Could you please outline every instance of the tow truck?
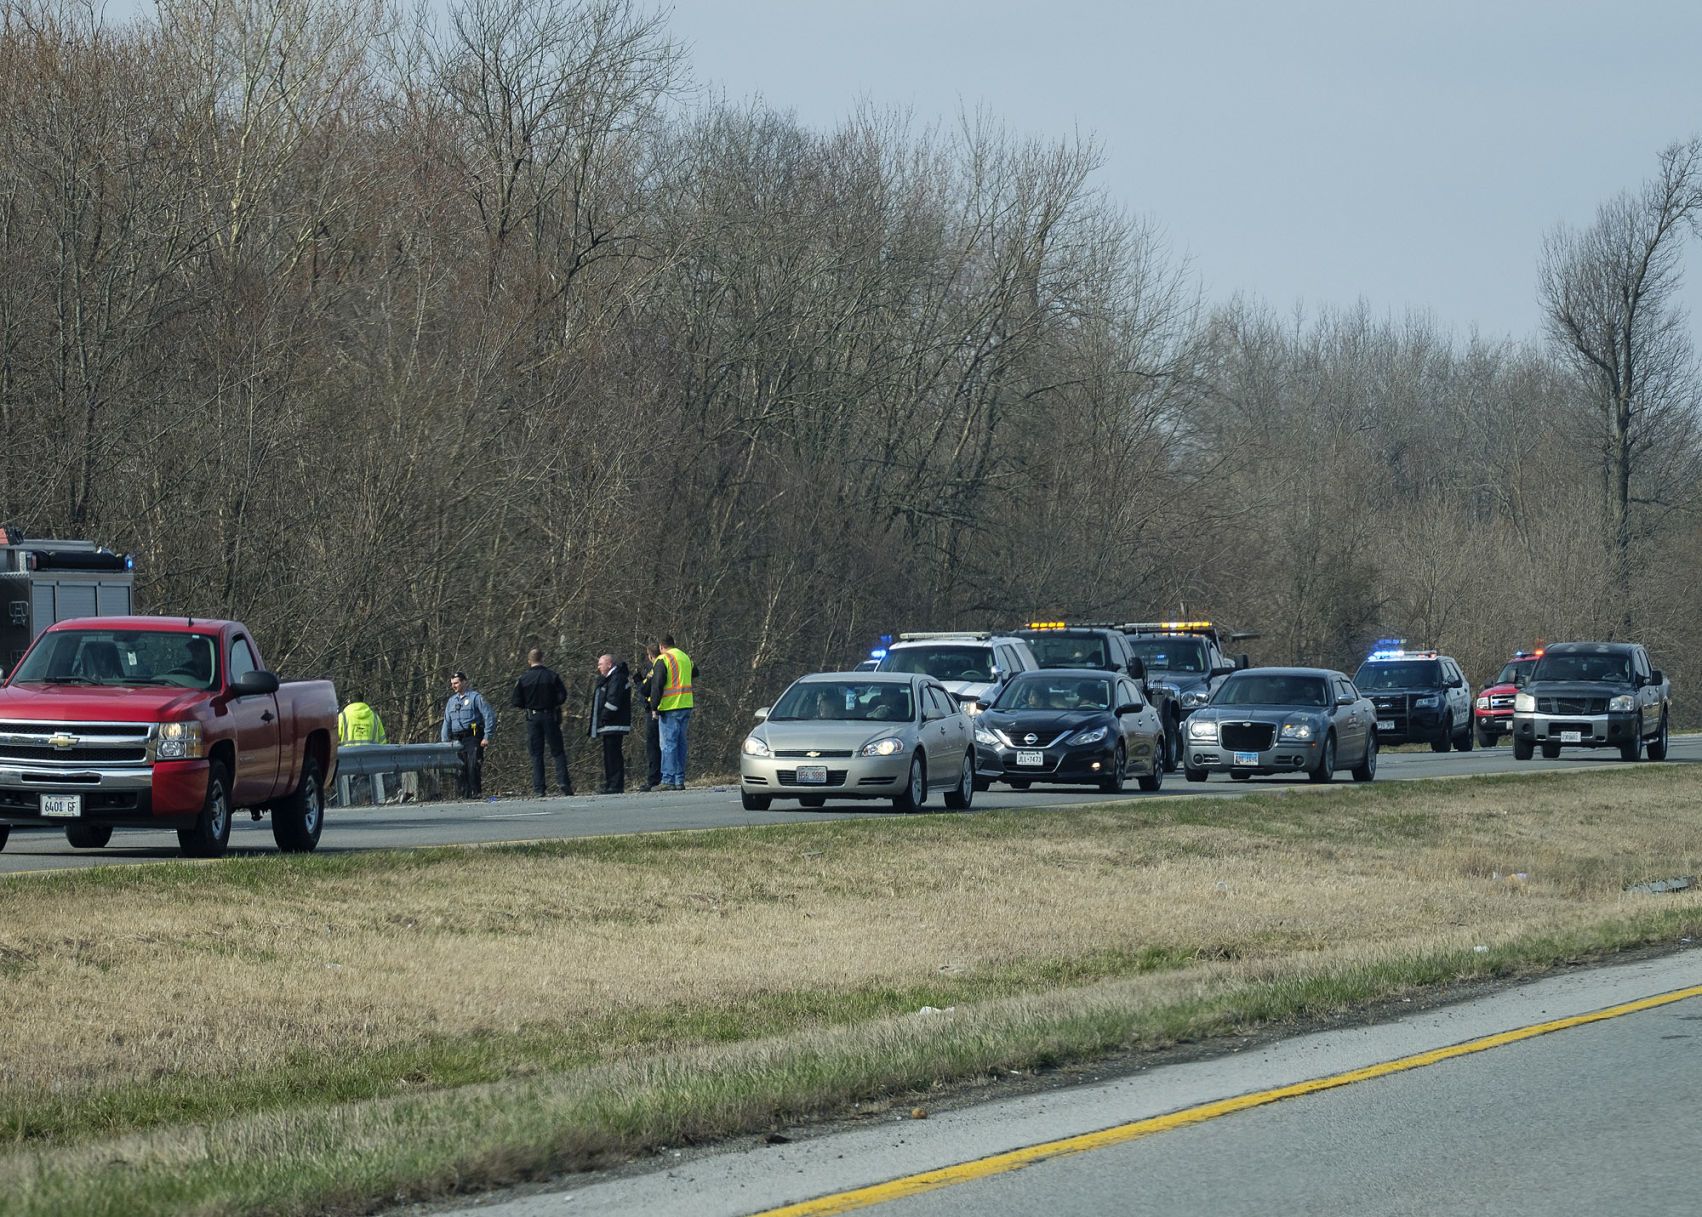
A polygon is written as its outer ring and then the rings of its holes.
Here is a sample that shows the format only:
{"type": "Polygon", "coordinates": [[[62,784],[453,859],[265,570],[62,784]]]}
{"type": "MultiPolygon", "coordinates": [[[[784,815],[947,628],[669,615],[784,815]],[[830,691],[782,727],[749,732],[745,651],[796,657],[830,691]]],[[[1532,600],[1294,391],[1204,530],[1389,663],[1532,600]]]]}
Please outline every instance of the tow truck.
{"type": "Polygon", "coordinates": [[[70,618],[129,615],[133,610],[134,557],[93,542],[30,538],[14,525],[0,525],[0,678],[14,667],[35,638],[51,625],[70,618]]]}
{"type": "Polygon", "coordinates": [[[1148,687],[1163,694],[1177,707],[1178,721],[1183,720],[1208,702],[1213,692],[1228,675],[1251,666],[1247,654],[1229,655],[1228,644],[1261,636],[1255,631],[1230,631],[1209,620],[1177,621],[1127,622],[1119,627],[1127,638],[1132,653],[1144,663],[1148,687]]]}
{"type": "Polygon", "coordinates": [[[1486,748],[1495,746],[1502,736],[1512,736],[1514,705],[1517,691],[1524,686],[1545,650],[1540,640],[1531,651],[1518,650],[1495,677],[1477,695],[1474,702],[1474,728],[1477,745],[1486,748]]]}

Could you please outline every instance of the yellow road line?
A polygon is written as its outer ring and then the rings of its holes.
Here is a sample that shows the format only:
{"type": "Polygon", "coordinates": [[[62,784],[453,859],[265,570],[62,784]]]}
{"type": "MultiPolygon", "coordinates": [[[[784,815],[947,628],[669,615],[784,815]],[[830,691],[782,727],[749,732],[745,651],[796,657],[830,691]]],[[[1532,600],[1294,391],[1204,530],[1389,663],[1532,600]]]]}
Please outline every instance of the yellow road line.
{"type": "Polygon", "coordinates": [[[913,1195],[1012,1171],[1052,1158],[1109,1147],[1290,1098],[1315,1093],[1429,1065],[1559,1031],[1702,996],[1702,984],[1584,1014],[1525,1027],[1343,1073],[1214,1102],[1088,1134],[1048,1142],[933,1171],[924,1172],[879,1184],[765,1211],[753,1217],[823,1217],[850,1212],[913,1195]]]}

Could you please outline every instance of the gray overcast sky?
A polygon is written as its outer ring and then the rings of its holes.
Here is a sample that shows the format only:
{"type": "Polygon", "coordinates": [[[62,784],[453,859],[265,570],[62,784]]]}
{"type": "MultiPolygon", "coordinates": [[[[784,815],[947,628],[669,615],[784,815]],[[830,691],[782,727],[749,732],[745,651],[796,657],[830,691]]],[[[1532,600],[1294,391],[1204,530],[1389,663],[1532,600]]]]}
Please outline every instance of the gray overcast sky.
{"type": "MultiPolygon", "coordinates": [[[[755,96],[815,127],[830,127],[862,103],[909,108],[920,125],[985,106],[1019,136],[1096,135],[1105,153],[1099,184],[1118,203],[1156,222],[1214,301],[1241,291],[1278,308],[1348,306],[1363,297],[1377,314],[1423,309],[1461,336],[1474,325],[1487,337],[1534,337],[1540,326],[1535,289],[1542,238],[1557,222],[1588,224],[1600,202],[1649,178],[1661,147],[1702,132],[1702,2],[1685,0],[1216,0],[673,0],[670,31],[689,46],[697,78],[737,99],[755,96]]],[[[1702,349],[1702,242],[1691,241],[1685,298],[1702,349]]]]}

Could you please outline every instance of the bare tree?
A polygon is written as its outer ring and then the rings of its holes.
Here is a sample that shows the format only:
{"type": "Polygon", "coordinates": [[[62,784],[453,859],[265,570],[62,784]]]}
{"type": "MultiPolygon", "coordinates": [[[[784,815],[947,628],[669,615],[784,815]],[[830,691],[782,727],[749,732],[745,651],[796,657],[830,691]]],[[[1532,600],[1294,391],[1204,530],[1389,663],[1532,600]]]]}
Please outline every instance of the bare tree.
{"type": "Polygon", "coordinates": [[[1698,389],[1697,369],[1683,314],[1674,301],[1682,281],[1682,237],[1702,230],[1702,137],[1669,146],[1660,154],[1658,174],[1637,193],[1626,193],[1600,207],[1593,225],[1579,233],[1559,228],[1546,241],[1539,285],[1549,334],[1583,378],[1600,419],[1607,544],[1614,558],[1615,583],[1624,588],[1630,581],[1634,504],[1668,502],[1657,466],[1662,451],[1690,444],[1698,389]]]}

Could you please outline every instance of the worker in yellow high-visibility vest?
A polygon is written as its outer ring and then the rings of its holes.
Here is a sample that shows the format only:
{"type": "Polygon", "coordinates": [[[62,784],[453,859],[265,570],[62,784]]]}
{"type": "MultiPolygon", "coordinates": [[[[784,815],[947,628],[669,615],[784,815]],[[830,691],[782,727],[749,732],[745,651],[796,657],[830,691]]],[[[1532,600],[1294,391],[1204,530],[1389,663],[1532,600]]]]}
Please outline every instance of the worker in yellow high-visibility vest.
{"type": "Polygon", "coordinates": [[[672,635],[665,635],[651,676],[653,716],[658,725],[661,745],[661,790],[684,790],[687,757],[687,727],[692,713],[694,665],[689,656],[677,647],[672,635]]]}
{"type": "Polygon", "coordinates": [[[385,729],[376,711],[364,701],[353,701],[344,707],[338,716],[338,728],[339,744],[344,746],[366,744],[382,744],[387,742],[385,729]]]}

